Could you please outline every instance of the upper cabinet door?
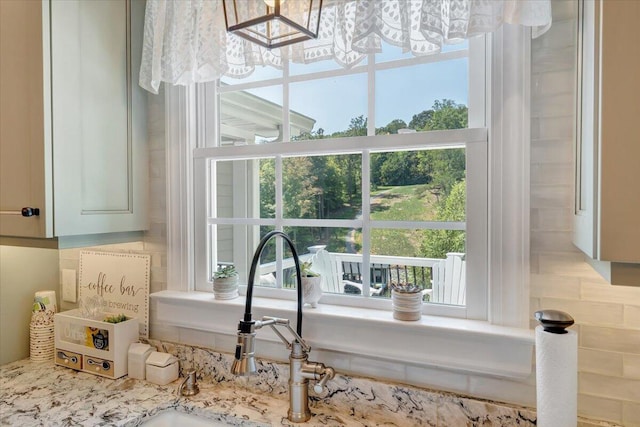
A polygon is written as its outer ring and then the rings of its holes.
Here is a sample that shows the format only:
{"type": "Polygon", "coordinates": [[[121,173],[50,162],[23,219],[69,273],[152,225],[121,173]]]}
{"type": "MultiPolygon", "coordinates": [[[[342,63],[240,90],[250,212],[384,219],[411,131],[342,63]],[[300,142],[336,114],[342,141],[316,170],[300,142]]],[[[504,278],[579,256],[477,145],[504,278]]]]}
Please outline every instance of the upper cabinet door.
{"type": "MultiPolygon", "coordinates": [[[[48,98],[44,95],[49,89],[46,69],[47,63],[43,59],[43,46],[48,47],[46,35],[48,31],[48,9],[43,10],[43,3],[36,1],[0,1],[0,212],[0,236],[53,237],[51,191],[51,141],[45,122],[46,107],[48,98]],[[40,215],[27,218],[15,214],[24,207],[31,207],[40,209],[40,215]]],[[[44,57],[49,52],[45,48],[44,57]]]]}
{"type": "Polygon", "coordinates": [[[594,260],[640,265],[640,127],[637,122],[640,115],[640,81],[638,74],[640,67],[640,33],[635,29],[640,18],[640,1],[601,1],[583,0],[580,4],[578,87],[579,91],[576,155],[576,202],[574,228],[574,243],[594,260]]]}
{"type": "Polygon", "coordinates": [[[146,95],[137,83],[141,50],[144,15],[144,1],[93,0],[89,1],[51,1],[51,44],[53,171],[55,192],[54,203],[54,226],[56,236],[62,236],[142,230],[146,228],[147,212],[146,95]]]}

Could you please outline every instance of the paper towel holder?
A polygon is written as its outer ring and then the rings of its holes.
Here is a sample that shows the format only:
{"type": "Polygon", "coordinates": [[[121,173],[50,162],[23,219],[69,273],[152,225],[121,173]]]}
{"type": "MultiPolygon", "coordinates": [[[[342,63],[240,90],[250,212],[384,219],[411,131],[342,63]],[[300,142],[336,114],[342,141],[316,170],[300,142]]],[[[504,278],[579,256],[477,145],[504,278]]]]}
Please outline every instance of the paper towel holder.
{"type": "Polygon", "coordinates": [[[544,331],[557,334],[565,334],[567,333],[566,329],[574,324],[574,319],[567,313],[557,310],[549,309],[547,310],[541,310],[534,313],[535,318],[540,322],[544,329],[544,331]]]}

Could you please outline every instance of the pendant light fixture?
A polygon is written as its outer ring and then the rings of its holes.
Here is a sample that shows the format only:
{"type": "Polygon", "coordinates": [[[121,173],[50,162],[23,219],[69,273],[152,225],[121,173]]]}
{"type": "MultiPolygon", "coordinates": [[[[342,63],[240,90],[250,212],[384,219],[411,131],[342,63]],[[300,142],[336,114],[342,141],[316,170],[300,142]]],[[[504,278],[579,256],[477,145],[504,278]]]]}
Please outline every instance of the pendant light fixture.
{"type": "Polygon", "coordinates": [[[226,28],[228,32],[233,33],[247,40],[251,41],[269,49],[276,48],[311,39],[317,38],[319,27],[322,4],[322,0],[223,0],[226,28]]]}

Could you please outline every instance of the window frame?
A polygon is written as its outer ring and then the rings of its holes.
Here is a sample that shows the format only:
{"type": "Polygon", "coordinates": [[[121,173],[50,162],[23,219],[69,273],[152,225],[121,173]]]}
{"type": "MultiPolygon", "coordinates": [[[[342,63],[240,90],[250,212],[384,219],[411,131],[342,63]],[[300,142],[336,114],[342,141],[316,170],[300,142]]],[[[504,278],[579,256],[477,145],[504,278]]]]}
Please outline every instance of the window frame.
{"type": "MultiPolygon", "coordinates": [[[[407,361],[416,366],[435,366],[456,371],[521,378],[530,374],[534,339],[529,323],[529,156],[530,30],[514,25],[505,25],[490,36],[487,80],[491,82],[491,90],[487,95],[487,116],[490,122],[488,153],[489,165],[489,246],[489,276],[487,321],[480,321],[423,315],[423,320],[413,324],[385,319],[375,320],[383,327],[370,339],[359,333],[368,321],[378,315],[373,311],[358,309],[355,317],[339,311],[339,307],[322,304],[323,310],[306,313],[313,318],[314,329],[305,333],[305,339],[327,354],[349,353],[374,360],[407,361]],[[332,335],[336,328],[354,330],[359,339],[356,349],[332,335]],[[380,347],[379,336],[386,331],[393,344],[380,347]],[[399,359],[393,348],[404,348],[403,358],[399,359]],[[424,347],[423,342],[435,343],[436,338],[438,344],[424,347]],[[409,329],[411,334],[402,341],[409,329]]],[[[232,347],[236,324],[232,315],[241,316],[241,299],[228,302],[214,300],[211,293],[192,292],[194,280],[195,236],[194,221],[204,220],[203,213],[194,212],[193,162],[192,149],[206,145],[196,139],[198,125],[202,129],[214,124],[195,120],[196,112],[206,111],[207,105],[196,105],[196,87],[167,87],[165,88],[167,153],[167,289],[151,295],[151,330],[154,337],[179,340],[183,329],[205,331],[217,337],[212,344],[222,350],[232,347]]],[[[268,314],[291,316],[290,301],[255,299],[255,316],[269,308],[268,314]]],[[[269,351],[257,344],[258,355],[281,359],[287,357],[269,351]]],[[[277,338],[265,333],[257,339],[276,342],[277,338]]],[[[359,373],[358,366],[350,365],[349,371],[359,373]]]]}
{"type": "MultiPolygon", "coordinates": [[[[487,130],[479,128],[416,133],[403,135],[403,148],[450,147],[460,147],[460,141],[466,141],[467,163],[467,191],[473,197],[468,197],[467,210],[476,214],[468,216],[466,223],[472,227],[466,227],[468,252],[474,253],[467,260],[467,276],[475,279],[472,286],[467,286],[469,304],[465,306],[453,306],[423,303],[423,313],[473,318],[486,320],[486,298],[487,192],[486,171],[487,155],[487,130]]],[[[396,147],[397,135],[325,139],[321,145],[311,141],[251,146],[252,153],[248,154],[245,146],[194,149],[196,169],[209,172],[208,161],[215,153],[215,160],[233,160],[240,156],[244,158],[262,158],[268,155],[312,155],[329,152],[336,154],[360,152],[364,153],[396,147]]],[[[196,253],[202,254],[196,260],[196,273],[195,290],[206,291],[211,289],[209,264],[212,256],[207,250],[209,236],[199,226],[196,253]]],[[[349,306],[355,306],[391,310],[391,299],[369,298],[365,286],[363,296],[324,294],[321,302],[349,306]]],[[[305,225],[375,228],[393,223],[410,223],[410,221],[377,221],[364,218],[360,220],[304,220],[305,225]]],[[[280,218],[272,219],[247,219],[221,218],[207,221],[211,224],[266,225],[281,227],[300,225],[300,220],[280,218]]],[[[210,197],[206,180],[196,178],[196,211],[210,211],[210,197]]],[[[253,295],[294,300],[295,292],[255,286],[253,295]]],[[[363,283],[368,283],[368,270],[364,268],[363,283]]],[[[368,262],[366,246],[363,251],[363,262],[368,262]]],[[[368,158],[363,154],[363,170],[368,158]]],[[[240,257],[247,252],[240,248],[240,257]]],[[[368,181],[363,173],[363,183],[368,181]]],[[[242,293],[247,286],[241,286],[242,293]]]]}
{"type": "MultiPolygon", "coordinates": [[[[467,219],[465,228],[467,246],[467,276],[469,280],[467,306],[423,304],[423,312],[462,318],[487,319],[487,187],[487,165],[486,94],[486,65],[487,35],[468,40],[468,49],[456,50],[436,55],[400,59],[375,63],[376,54],[369,54],[367,64],[351,68],[289,75],[288,62],[284,67],[281,77],[223,86],[218,82],[207,83],[205,88],[196,87],[196,105],[214,106],[198,115],[198,120],[211,125],[200,129],[199,144],[194,150],[196,212],[207,212],[207,218],[213,218],[211,195],[207,187],[215,187],[215,172],[209,161],[269,158],[274,157],[278,159],[283,157],[328,154],[362,154],[362,200],[368,200],[369,188],[369,153],[379,151],[392,150],[400,145],[404,149],[464,147],[467,159],[467,219]],[[353,75],[365,75],[369,93],[375,93],[376,72],[411,66],[450,61],[467,57],[470,70],[481,70],[468,73],[468,128],[397,135],[375,135],[375,127],[383,125],[375,122],[376,97],[369,96],[367,100],[367,136],[323,139],[321,144],[311,141],[281,142],[261,145],[247,144],[220,146],[218,101],[224,94],[262,87],[281,86],[283,95],[282,110],[282,140],[289,141],[290,117],[288,96],[290,84],[353,75]]],[[[215,238],[200,224],[273,225],[277,229],[295,225],[296,221],[284,218],[249,220],[215,218],[204,223],[196,221],[196,249],[194,290],[211,291],[211,261],[216,255],[215,238]]],[[[369,287],[364,287],[361,299],[350,295],[323,295],[322,302],[349,306],[356,306],[390,310],[391,301],[369,298],[369,287]]],[[[255,286],[254,295],[276,298],[295,299],[295,293],[255,286]]],[[[234,259],[251,257],[249,251],[235,245],[236,240],[242,245],[248,240],[239,234],[234,237],[234,259]]],[[[366,229],[385,225],[364,217],[361,221],[351,221],[350,227],[360,226],[366,229]]],[[[340,220],[305,220],[306,225],[313,221],[318,226],[339,226],[340,220]]],[[[362,253],[364,265],[370,261],[366,238],[362,253]]],[[[369,283],[369,269],[363,268],[363,283],[369,283]]],[[[363,205],[363,218],[370,207],[363,205]]],[[[247,286],[241,286],[242,294],[247,286]]]]}

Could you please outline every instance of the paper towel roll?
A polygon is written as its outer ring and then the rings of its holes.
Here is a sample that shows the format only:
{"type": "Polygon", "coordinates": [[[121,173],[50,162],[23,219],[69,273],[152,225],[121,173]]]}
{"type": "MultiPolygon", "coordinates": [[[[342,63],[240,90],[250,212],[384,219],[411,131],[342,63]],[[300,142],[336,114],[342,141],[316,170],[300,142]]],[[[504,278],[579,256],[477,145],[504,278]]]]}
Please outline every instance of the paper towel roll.
{"type": "Polygon", "coordinates": [[[577,333],[569,330],[564,334],[545,332],[542,326],[538,326],[535,331],[536,347],[536,377],[537,399],[537,427],[575,427],[577,423],[577,333]]]}
{"type": "Polygon", "coordinates": [[[45,290],[43,291],[36,291],[34,298],[34,302],[32,310],[33,312],[44,311],[48,311],[57,312],[56,294],[54,290],[45,290]]]}

